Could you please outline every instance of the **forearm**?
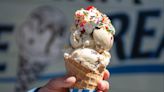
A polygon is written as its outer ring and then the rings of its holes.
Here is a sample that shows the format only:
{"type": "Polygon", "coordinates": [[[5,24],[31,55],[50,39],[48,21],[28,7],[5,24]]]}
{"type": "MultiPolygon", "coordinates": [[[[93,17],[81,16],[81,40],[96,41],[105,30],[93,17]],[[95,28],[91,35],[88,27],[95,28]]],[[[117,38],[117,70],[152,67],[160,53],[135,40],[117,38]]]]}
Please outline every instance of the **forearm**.
{"type": "MultiPolygon", "coordinates": [[[[52,92],[52,90],[50,90],[46,87],[42,87],[38,88],[34,88],[28,91],[29,92],[52,92]]],[[[54,91],[53,90],[53,92],[54,92],[54,91]]]]}
{"type": "Polygon", "coordinates": [[[39,89],[38,92],[53,92],[47,88],[47,87],[43,87],[39,89]]]}

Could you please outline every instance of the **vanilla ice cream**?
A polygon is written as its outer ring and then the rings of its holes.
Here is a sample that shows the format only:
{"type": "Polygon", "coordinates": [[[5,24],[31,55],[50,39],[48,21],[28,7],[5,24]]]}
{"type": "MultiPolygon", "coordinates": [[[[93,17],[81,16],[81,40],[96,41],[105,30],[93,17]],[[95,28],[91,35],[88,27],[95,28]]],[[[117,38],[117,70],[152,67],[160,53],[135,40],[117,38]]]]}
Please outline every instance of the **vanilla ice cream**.
{"type": "Polygon", "coordinates": [[[99,11],[94,7],[92,6],[90,6],[86,9],[81,9],[76,11],[74,17],[75,20],[73,26],[71,30],[70,41],[71,45],[69,49],[70,49],[71,47],[71,51],[69,50],[69,52],[65,52],[65,57],[70,57],[74,59],[74,60],[82,65],[87,68],[94,70],[98,69],[100,66],[105,68],[109,63],[111,57],[109,51],[113,45],[114,38],[113,35],[115,34],[115,30],[109,18],[104,14],[99,11]]]}

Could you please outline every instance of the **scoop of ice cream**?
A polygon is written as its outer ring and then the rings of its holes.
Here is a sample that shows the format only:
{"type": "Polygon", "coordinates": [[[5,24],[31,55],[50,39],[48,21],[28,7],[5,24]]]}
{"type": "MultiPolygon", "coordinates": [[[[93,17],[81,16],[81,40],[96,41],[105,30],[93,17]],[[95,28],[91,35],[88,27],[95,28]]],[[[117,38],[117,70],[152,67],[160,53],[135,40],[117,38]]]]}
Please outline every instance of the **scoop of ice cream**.
{"type": "Polygon", "coordinates": [[[106,51],[110,50],[113,45],[113,41],[114,39],[113,35],[109,32],[105,30],[102,28],[100,29],[95,29],[93,33],[93,37],[95,41],[96,46],[96,50],[100,52],[105,51],[103,50],[108,50],[106,51]]]}
{"type": "MultiPolygon", "coordinates": [[[[80,48],[76,50],[71,53],[70,56],[72,58],[76,61],[81,64],[87,68],[92,69],[90,70],[94,70],[98,68],[100,67],[98,66],[101,66],[106,67],[110,61],[110,57],[111,57],[108,51],[107,53],[106,50],[104,53],[100,54],[96,51],[92,49],[88,48],[80,48]]],[[[68,54],[67,55],[68,57],[68,54]]]]}
{"type": "Polygon", "coordinates": [[[82,46],[83,42],[82,44],[82,38],[80,37],[81,33],[77,30],[73,32],[72,32],[70,36],[70,42],[73,48],[77,48],[82,46]]]}
{"type": "Polygon", "coordinates": [[[71,55],[73,56],[71,57],[78,61],[83,62],[88,62],[94,64],[94,63],[100,61],[98,60],[99,58],[99,53],[92,49],[87,48],[81,49],[82,48],[75,50],[71,55]]]}
{"type": "Polygon", "coordinates": [[[73,48],[85,47],[94,48],[95,45],[93,37],[92,37],[89,35],[81,35],[77,29],[76,31],[72,32],[70,38],[70,42],[73,48]]]}
{"type": "Polygon", "coordinates": [[[112,36],[115,34],[115,30],[109,18],[104,14],[98,11],[95,7],[91,6],[86,9],[81,9],[76,11],[75,14],[75,22],[71,30],[70,42],[71,44],[71,50],[69,50],[64,54],[65,58],[68,57],[73,59],[77,62],[84,66],[84,67],[88,68],[92,70],[96,70],[103,69],[109,64],[110,60],[111,57],[109,52],[107,51],[110,50],[113,44],[114,37],[112,36]]]}
{"type": "Polygon", "coordinates": [[[99,51],[110,50],[113,44],[113,35],[115,34],[115,30],[112,24],[111,23],[110,19],[104,14],[103,14],[96,9],[95,7],[91,6],[86,9],[81,9],[76,11],[75,14],[75,22],[74,29],[72,29],[71,34],[70,40],[72,47],[76,49],[81,47],[86,48],[86,47],[89,48],[95,49],[96,46],[96,50],[99,51]]]}

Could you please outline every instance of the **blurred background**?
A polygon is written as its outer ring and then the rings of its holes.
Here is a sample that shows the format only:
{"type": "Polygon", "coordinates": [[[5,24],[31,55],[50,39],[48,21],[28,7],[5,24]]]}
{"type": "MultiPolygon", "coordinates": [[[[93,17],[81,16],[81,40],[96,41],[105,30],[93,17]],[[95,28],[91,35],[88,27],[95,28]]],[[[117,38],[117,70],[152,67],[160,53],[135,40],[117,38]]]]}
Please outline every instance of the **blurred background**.
{"type": "MultiPolygon", "coordinates": [[[[164,0],[0,0],[0,92],[12,92],[15,90],[17,75],[19,68],[20,64],[19,64],[22,59],[20,55],[21,49],[22,49],[17,42],[16,39],[23,40],[19,34],[20,27],[25,21],[30,20],[31,16],[33,20],[33,15],[30,14],[37,8],[43,6],[50,6],[60,11],[64,15],[57,15],[63,17],[63,20],[60,19],[61,25],[66,25],[64,29],[66,34],[58,36],[56,36],[55,43],[53,49],[54,53],[51,53],[55,58],[51,60],[47,61],[48,63],[42,72],[39,77],[37,77],[36,81],[31,84],[28,89],[39,87],[43,85],[51,78],[62,76],[65,72],[62,49],[64,48],[64,43],[68,42],[69,28],[73,21],[74,12],[78,9],[84,8],[90,5],[92,5],[102,12],[108,15],[112,22],[116,30],[115,41],[114,45],[111,51],[112,58],[108,68],[111,74],[110,81],[111,87],[110,92],[164,92],[164,0]]],[[[30,35],[35,34],[34,32],[30,35]]],[[[53,26],[48,26],[51,28],[53,26]]],[[[43,41],[41,39],[40,43],[43,41]]],[[[32,43],[34,41],[29,41],[32,43]]],[[[43,18],[47,16],[43,16],[43,18]]]]}

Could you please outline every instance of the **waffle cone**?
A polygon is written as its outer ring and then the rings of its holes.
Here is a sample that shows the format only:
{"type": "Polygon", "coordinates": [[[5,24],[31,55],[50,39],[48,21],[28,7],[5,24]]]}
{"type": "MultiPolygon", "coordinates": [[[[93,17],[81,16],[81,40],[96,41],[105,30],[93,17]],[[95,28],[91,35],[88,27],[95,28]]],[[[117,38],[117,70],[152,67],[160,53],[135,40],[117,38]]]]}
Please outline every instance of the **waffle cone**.
{"type": "Polygon", "coordinates": [[[103,76],[104,67],[102,68],[97,69],[99,70],[92,71],[92,70],[87,68],[83,66],[79,63],[77,62],[73,59],[69,57],[70,58],[65,58],[65,63],[68,75],[72,76],[72,75],[76,77],[77,81],[76,82],[72,87],[72,88],[85,89],[97,89],[97,84],[99,80],[102,80],[103,76]]]}

